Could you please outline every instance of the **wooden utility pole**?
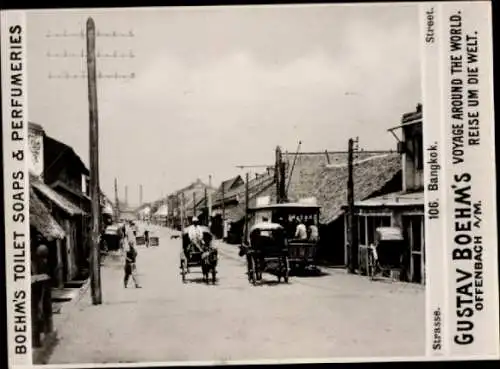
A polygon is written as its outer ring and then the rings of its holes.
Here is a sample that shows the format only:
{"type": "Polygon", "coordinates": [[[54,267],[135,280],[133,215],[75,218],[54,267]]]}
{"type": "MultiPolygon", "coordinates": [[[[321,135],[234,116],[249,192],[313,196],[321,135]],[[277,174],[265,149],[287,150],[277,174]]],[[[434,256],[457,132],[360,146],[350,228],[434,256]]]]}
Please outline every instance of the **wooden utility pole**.
{"type": "Polygon", "coordinates": [[[221,187],[222,187],[222,204],[221,202],[222,210],[222,238],[224,238],[225,224],[225,193],[224,182],[221,187]]]}
{"type": "MultiPolygon", "coordinates": [[[[208,194],[208,226],[211,230],[212,220],[212,194],[211,190],[208,194]]],[[[209,185],[210,191],[212,188],[212,177],[213,176],[209,175],[209,185]]]]}
{"type": "Polygon", "coordinates": [[[128,206],[128,186],[125,186],[125,206],[129,207],[128,206]]]}
{"type": "Polygon", "coordinates": [[[182,197],[181,202],[182,200],[181,209],[181,231],[184,231],[185,223],[185,194],[183,191],[181,195],[182,197]]]}
{"type": "Polygon", "coordinates": [[[207,211],[207,218],[205,220],[205,225],[207,225],[208,227],[209,221],[208,204],[208,192],[207,187],[205,187],[204,192],[204,200],[207,211]]]}
{"type": "Polygon", "coordinates": [[[245,217],[244,240],[243,240],[245,244],[248,239],[248,231],[249,233],[248,224],[249,202],[249,174],[247,171],[246,175],[245,192],[245,217]]]}
{"type": "Polygon", "coordinates": [[[90,127],[89,133],[90,149],[90,184],[91,206],[92,231],[91,240],[91,284],[92,304],[97,305],[102,304],[102,297],[100,271],[100,247],[99,243],[100,215],[99,162],[98,122],[97,90],[96,71],[95,40],[95,25],[92,18],[88,18],[86,28],[87,26],[86,42],[87,40],[87,64],[88,86],[89,113],[90,127]]]}
{"type": "Polygon", "coordinates": [[[281,171],[280,163],[281,161],[281,150],[279,146],[277,146],[275,154],[275,172],[276,192],[276,203],[281,203],[281,184],[280,186],[281,179],[281,175],[280,177],[281,171]]]}
{"type": "MultiPolygon", "coordinates": [[[[179,220],[179,225],[182,229],[182,225],[181,216],[182,216],[181,209],[181,202],[179,199],[179,193],[176,193],[175,196],[175,208],[176,212],[175,217],[177,218],[178,216],[179,220]]],[[[178,220],[174,219],[174,222],[177,223],[177,221],[178,220]]],[[[174,227],[175,229],[175,225],[174,223],[174,227]]]]}
{"type": "Polygon", "coordinates": [[[118,221],[120,218],[119,200],[118,193],[118,187],[117,180],[115,177],[114,183],[115,201],[115,207],[116,217],[118,221]]]}
{"type": "Polygon", "coordinates": [[[350,247],[349,270],[350,273],[355,274],[358,267],[358,254],[359,246],[358,248],[357,226],[357,222],[354,211],[355,211],[354,204],[354,193],[353,166],[353,162],[354,140],[349,138],[348,149],[348,210],[348,227],[349,231],[348,236],[348,240],[350,247]]]}
{"type": "Polygon", "coordinates": [[[197,213],[196,198],[196,194],[197,193],[193,192],[193,216],[198,216],[196,215],[197,213]]]}
{"type": "Polygon", "coordinates": [[[142,206],[143,200],[143,187],[141,183],[139,190],[139,205],[142,206]]]}

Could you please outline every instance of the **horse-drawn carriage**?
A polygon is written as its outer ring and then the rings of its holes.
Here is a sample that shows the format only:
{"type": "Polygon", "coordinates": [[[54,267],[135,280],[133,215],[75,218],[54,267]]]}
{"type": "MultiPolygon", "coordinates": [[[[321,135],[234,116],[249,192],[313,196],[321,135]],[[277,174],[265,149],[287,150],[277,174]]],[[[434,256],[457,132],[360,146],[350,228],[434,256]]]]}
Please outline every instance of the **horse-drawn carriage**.
{"type": "Polygon", "coordinates": [[[296,228],[299,223],[313,225],[317,227],[319,223],[320,206],[313,204],[297,202],[299,203],[289,203],[271,204],[254,207],[248,209],[246,227],[250,229],[260,223],[265,218],[270,219],[272,223],[280,226],[283,230],[283,241],[278,241],[284,244],[283,248],[287,250],[287,258],[290,270],[304,270],[308,268],[315,268],[315,262],[318,243],[318,238],[309,236],[305,239],[296,238],[296,228]]]}
{"type": "Polygon", "coordinates": [[[248,279],[253,285],[262,280],[262,273],[266,271],[276,275],[279,283],[282,279],[287,284],[289,280],[289,273],[288,246],[285,233],[285,229],[279,224],[268,222],[256,223],[250,230],[249,239],[240,246],[240,256],[246,255],[247,259],[247,269],[248,279]]]}
{"type": "Polygon", "coordinates": [[[111,224],[113,225],[108,225],[104,231],[101,236],[101,247],[102,251],[106,251],[110,250],[115,251],[121,249],[121,243],[123,236],[121,229],[118,224],[111,224]]]}
{"type": "Polygon", "coordinates": [[[203,234],[203,242],[199,245],[192,242],[186,229],[182,234],[182,249],[180,257],[180,265],[182,281],[187,282],[186,277],[192,267],[200,267],[203,275],[203,280],[207,283],[211,282],[215,284],[217,271],[216,268],[218,259],[217,250],[212,247],[213,237],[208,227],[204,226],[199,226],[203,234]]]}

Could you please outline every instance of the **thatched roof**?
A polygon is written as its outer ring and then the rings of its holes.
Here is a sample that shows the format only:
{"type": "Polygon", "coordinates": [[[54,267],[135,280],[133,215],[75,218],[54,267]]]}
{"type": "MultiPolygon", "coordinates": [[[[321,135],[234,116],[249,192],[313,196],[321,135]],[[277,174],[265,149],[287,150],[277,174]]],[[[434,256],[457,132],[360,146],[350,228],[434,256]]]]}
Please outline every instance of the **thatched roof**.
{"type": "Polygon", "coordinates": [[[30,183],[37,192],[37,194],[42,196],[46,199],[53,203],[62,210],[66,213],[71,216],[87,214],[81,209],[75,205],[69,200],[44,183],[38,178],[35,176],[30,174],[30,183]]]}
{"type": "Polygon", "coordinates": [[[73,170],[77,170],[84,175],[90,175],[89,169],[85,165],[80,157],[74,150],[72,147],[50,136],[46,135],[44,139],[44,159],[47,163],[51,163],[53,164],[46,169],[50,171],[48,177],[52,177],[55,173],[59,173],[61,169],[66,166],[71,165],[73,170]]]}
{"type": "Polygon", "coordinates": [[[29,202],[30,225],[34,227],[39,233],[49,241],[56,239],[62,239],[65,237],[65,233],[61,226],[57,222],[52,216],[41,200],[39,199],[31,185],[30,186],[30,204],[29,202]]]}
{"type": "MultiPolygon", "coordinates": [[[[322,207],[320,219],[322,223],[329,223],[335,220],[343,213],[342,206],[347,205],[347,182],[348,176],[347,153],[329,153],[330,165],[325,154],[298,155],[289,186],[288,196],[290,201],[296,201],[301,198],[316,197],[318,204],[322,207]]],[[[401,156],[396,153],[379,153],[361,152],[356,154],[354,165],[354,193],[355,201],[363,200],[372,196],[382,189],[386,184],[397,176],[401,170],[401,156]]],[[[290,168],[293,162],[293,157],[289,157],[290,168]]]]}

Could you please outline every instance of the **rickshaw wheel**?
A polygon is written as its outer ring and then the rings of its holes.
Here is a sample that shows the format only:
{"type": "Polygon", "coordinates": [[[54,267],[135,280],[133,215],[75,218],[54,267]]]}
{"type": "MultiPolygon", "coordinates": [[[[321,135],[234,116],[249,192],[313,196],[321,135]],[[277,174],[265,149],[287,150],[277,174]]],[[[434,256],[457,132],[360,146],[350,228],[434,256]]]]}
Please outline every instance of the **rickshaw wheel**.
{"type": "Polygon", "coordinates": [[[247,255],[247,269],[248,279],[250,283],[255,284],[255,280],[256,278],[254,268],[255,268],[254,263],[253,256],[248,254],[247,255]]]}
{"type": "Polygon", "coordinates": [[[290,271],[288,259],[289,258],[285,257],[284,266],[284,282],[287,283],[289,282],[289,271],[290,271]]]}

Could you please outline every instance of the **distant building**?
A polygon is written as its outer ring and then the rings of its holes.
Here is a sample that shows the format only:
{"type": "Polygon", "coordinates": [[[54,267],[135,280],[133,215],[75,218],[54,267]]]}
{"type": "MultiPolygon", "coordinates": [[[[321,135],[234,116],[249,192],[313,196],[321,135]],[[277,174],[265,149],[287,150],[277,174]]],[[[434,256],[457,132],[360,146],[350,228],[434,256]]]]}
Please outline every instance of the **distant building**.
{"type": "MultiPolygon", "coordinates": [[[[212,212],[211,217],[212,225],[211,229],[213,234],[219,238],[224,238],[231,243],[240,243],[244,228],[244,223],[246,207],[246,184],[241,176],[237,176],[222,182],[218,189],[212,194],[212,212]]],[[[254,206],[258,197],[263,193],[273,188],[274,181],[274,177],[272,173],[264,173],[249,179],[248,187],[249,191],[249,206],[254,206]]],[[[207,202],[204,198],[198,205],[203,214],[208,214],[207,202]]]]}
{"type": "Polygon", "coordinates": [[[198,205],[205,195],[205,189],[213,193],[213,189],[199,179],[197,180],[185,187],[176,191],[172,194],[168,196],[166,201],[169,214],[168,213],[167,222],[170,227],[180,230],[184,226],[188,225],[194,215],[200,216],[201,210],[198,205]],[[182,224],[182,219],[184,223],[182,224]]]}

